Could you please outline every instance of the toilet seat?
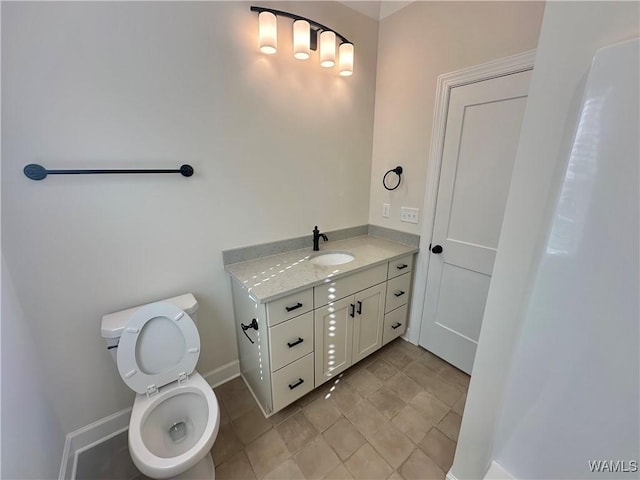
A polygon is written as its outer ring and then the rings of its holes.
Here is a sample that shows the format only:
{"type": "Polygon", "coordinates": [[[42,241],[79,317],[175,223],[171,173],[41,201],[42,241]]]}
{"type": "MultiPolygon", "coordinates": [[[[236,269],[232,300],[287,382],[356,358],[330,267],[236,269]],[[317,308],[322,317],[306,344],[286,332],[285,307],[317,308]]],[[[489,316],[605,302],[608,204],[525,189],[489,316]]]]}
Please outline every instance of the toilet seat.
{"type": "Polygon", "coordinates": [[[133,313],[122,334],[118,346],[117,362],[119,373],[126,384],[137,393],[150,395],[156,392],[158,388],[176,381],[182,384],[194,370],[199,357],[200,347],[200,340],[196,325],[188,314],[174,305],[162,301],[142,307],[133,313]]]}

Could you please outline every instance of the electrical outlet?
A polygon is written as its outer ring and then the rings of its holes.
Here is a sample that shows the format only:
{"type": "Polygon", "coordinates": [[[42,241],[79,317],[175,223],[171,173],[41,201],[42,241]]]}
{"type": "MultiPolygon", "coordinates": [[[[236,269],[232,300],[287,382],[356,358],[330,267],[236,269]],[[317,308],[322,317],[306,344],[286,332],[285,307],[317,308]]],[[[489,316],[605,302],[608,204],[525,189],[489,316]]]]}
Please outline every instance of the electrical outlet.
{"type": "Polygon", "coordinates": [[[389,218],[390,216],[390,204],[386,203],[383,204],[382,212],[382,216],[385,218],[389,218]]]}
{"type": "Polygon", "coordinates": [[[401,207],[401,212],[400,219],[402,222],[413,223],[418,224],[418,219],[419,209],[405,207],[401,207]]]}

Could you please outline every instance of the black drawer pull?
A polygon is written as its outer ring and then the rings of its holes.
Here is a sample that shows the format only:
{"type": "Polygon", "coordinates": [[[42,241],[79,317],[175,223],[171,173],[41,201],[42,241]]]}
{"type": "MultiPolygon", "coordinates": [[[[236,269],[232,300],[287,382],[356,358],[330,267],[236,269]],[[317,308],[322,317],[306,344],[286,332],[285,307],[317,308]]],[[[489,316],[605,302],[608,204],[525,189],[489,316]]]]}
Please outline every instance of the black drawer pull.
{"type": "Polygon", "coordinates": [[[362,313],[362,303],[361,301],[357,301],[358,307],[357,313],[361,315],[362,313]]]}
{"type": "Polygon", "coordinates": [[[289,348],[291,348],[303,342],[304,341],[303,339],[299,337],[298,340],[297,340],[293,342],[288,342],[287,344],[289,348]]]}
{"type": "Polygon", "coordinates": [[[290,312],[297,309],[302,307],[303,305],[303,304],[299,302],[295,305],[290,307],[285,307],[285,308],[287,312],[290,312]]]}
{"type": "Polygon", "coordinates": [[[355,316],[355,306],[354,304],[350,304],[351,312],[349,313],[350,317],[354,318],[355,316]]]}
{"type": "Polygon", "coordinates": [[[304,383],[304,380],[301,378],[299,378],[299,380],[293,384],[290,384],[288,385],[291,390],[292,390],[304,383]]]}
{"type": "Polygon", "coordinates": [[[390,327],[395,330],[395,329],[399,328],[402,324],[399,322],[395,324],[390,327]]]}
{"type": "Polygon", "coordinates": [[[401,264],[396,266],[397,269],[400,270],[407,268],[409,266],[406,264],[401,264]]]}
{"type": "Polygon", "coordinates": [[[401,291],[401,290],[399,291],[394,293],[395,297],[399,297],[405,294],[405,291],[401,291]]]}

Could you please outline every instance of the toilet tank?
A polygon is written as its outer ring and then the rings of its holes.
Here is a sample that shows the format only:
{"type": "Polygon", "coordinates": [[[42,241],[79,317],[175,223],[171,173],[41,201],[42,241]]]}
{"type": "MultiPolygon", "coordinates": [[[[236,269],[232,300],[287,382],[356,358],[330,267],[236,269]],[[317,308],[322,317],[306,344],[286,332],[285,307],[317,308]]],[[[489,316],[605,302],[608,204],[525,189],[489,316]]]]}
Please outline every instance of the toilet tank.
{"type": "MultiPolygon", "coordinates": [[[[108,314],[102,317],[101,326],[101,335],[105,340],[114,360],[116,359],[117,348],[121,334],[129,320],[135,311],[145,306],[147,304],[134,307],[124,310],[108,314]]],[[[162,300],[157,300],[160,302],[166,302],[175,305],[189,315],[197,325],[197,312],[199,305],[192,293],[185,294],[162,300]]]]}

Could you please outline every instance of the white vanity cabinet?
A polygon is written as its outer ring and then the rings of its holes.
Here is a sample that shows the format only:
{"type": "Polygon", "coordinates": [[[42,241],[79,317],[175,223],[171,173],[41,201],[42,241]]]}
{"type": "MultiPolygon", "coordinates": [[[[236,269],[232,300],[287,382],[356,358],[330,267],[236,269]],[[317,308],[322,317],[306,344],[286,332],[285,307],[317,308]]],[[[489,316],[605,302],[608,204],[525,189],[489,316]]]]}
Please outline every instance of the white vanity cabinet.
{"type": "Polygon", "coordinates": [[[232,277],[232,286],[241,374],[267,417],[278,411],[377,350],[384,344],[403,334],[406,330],[407,310],[411,289],[411,274],[413,263],[413,253],[400,258],[375,265],[335,279],[331,277],[314,286],[262,303],[249,292],[237,279],[232,277]]]}
{"type": "Polygon", "coordinates": [[[329,282],[315,289],[316,302],[328,303],[314,311],[315,337],[315,382],[317,387],[382,346],[387,270],[387,264],[383,264],[352,275],[329,282]]]}
{"type": "Polygon", "coordinates": [[[388,278],[385,305],[385,309],[382,344],[384,345],[405,333],[407,327],[408,311],[408,306],[411,292],[413,264],[413,255],[408,255],[397,260],[388,262],[388,278]]]}

